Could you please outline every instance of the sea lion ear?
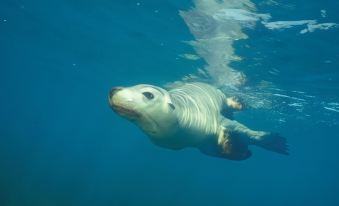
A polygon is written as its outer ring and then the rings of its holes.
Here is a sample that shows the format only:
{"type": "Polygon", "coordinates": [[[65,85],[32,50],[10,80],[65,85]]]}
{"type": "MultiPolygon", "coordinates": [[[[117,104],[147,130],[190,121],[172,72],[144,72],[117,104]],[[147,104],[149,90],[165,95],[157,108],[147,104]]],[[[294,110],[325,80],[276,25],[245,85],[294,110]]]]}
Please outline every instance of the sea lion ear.
{"type": "Polygon", "coordinates": [[[171,103],[168,103],[168,104],[172,110],[175,110],[175,106],[171,103]]]}

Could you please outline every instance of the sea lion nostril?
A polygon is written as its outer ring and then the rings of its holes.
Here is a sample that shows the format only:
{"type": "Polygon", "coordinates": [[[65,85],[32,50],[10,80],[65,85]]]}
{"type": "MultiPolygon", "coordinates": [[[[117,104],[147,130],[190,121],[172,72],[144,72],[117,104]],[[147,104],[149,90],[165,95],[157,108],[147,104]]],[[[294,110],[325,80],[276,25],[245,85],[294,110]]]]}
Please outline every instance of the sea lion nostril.
{"type": "Polygon", "coordinates": [[[109,96],[112,97],[119,91],[122,90],[122,87],[113,87],[110,91],[109,96]]]}

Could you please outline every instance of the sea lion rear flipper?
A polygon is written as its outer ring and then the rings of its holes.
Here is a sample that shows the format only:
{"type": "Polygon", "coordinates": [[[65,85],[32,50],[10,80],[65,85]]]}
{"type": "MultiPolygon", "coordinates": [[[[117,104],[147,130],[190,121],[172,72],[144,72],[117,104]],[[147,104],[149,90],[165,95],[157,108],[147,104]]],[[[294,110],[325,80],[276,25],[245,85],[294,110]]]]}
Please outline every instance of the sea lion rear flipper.
{"type": "Polygon", "coordinates": [[[252,130],[243,125],[237,121],[231,120],[224,118],[223,121],[223,127],[225,127],[227,131],[228,131],[232,132],[230,136],[237,142],[238,141],[246,145],[255,145],[266,149],[272,151],[282,154],[289,155],[287,142],[285,138],[281,136],[277,133],[266,132],[262,131],[258,131],[252,130]]]}
{"type": "Polygon", "coordinates": [[[267,132],[267,133],[258,139],[256,145],[268,150],[276,152],[281,154],[288,155],[289,155],[289,153],[287,141],[284,137],[281,136],[277,133],[273,133],[267,132]]]}

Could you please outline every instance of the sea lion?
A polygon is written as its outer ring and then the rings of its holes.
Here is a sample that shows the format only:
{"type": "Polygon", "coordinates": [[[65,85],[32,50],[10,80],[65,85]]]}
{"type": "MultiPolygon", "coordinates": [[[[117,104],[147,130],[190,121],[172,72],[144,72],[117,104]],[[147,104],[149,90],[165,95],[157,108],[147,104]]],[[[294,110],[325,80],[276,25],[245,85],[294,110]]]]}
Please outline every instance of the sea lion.
{"type": "Polygon", "coordinates": [[[242,109],[243,105],[234,97],[226,97],[226,95],[214,86],[200,82],[194,82],[192,83],[184,83],[168,90],[152,85],[142,84],[130,87],[116,87],[112,88],[109,94],[109,103],[112,109],[117,113],[133,122],[141,128],[149,137],[152,142],[157,145],[166,148],[176,150],[182,149],[188,147],[195,147],[205,154],[212,156],[224,158],[232,160],[244,160],[250,157],[251,153],[247,146],[254,145],[276,152],[288,155],[288,150],[285,138],[276,133],[252,130],[240,123],[222,114],[230,114],[230,111],[242,109]]]}

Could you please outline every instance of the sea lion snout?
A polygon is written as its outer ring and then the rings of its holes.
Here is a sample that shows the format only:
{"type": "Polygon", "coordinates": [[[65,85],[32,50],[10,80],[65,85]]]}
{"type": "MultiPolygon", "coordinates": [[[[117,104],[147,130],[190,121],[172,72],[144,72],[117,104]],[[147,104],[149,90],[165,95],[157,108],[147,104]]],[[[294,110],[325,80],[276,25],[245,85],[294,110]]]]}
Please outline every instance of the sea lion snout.
{"type": "Polygon", "coordinates": [[[122,87],[114,87],[110,90],[109,95],[110,99],[111,98],[119,91],[123,89],[122,87]]]}

